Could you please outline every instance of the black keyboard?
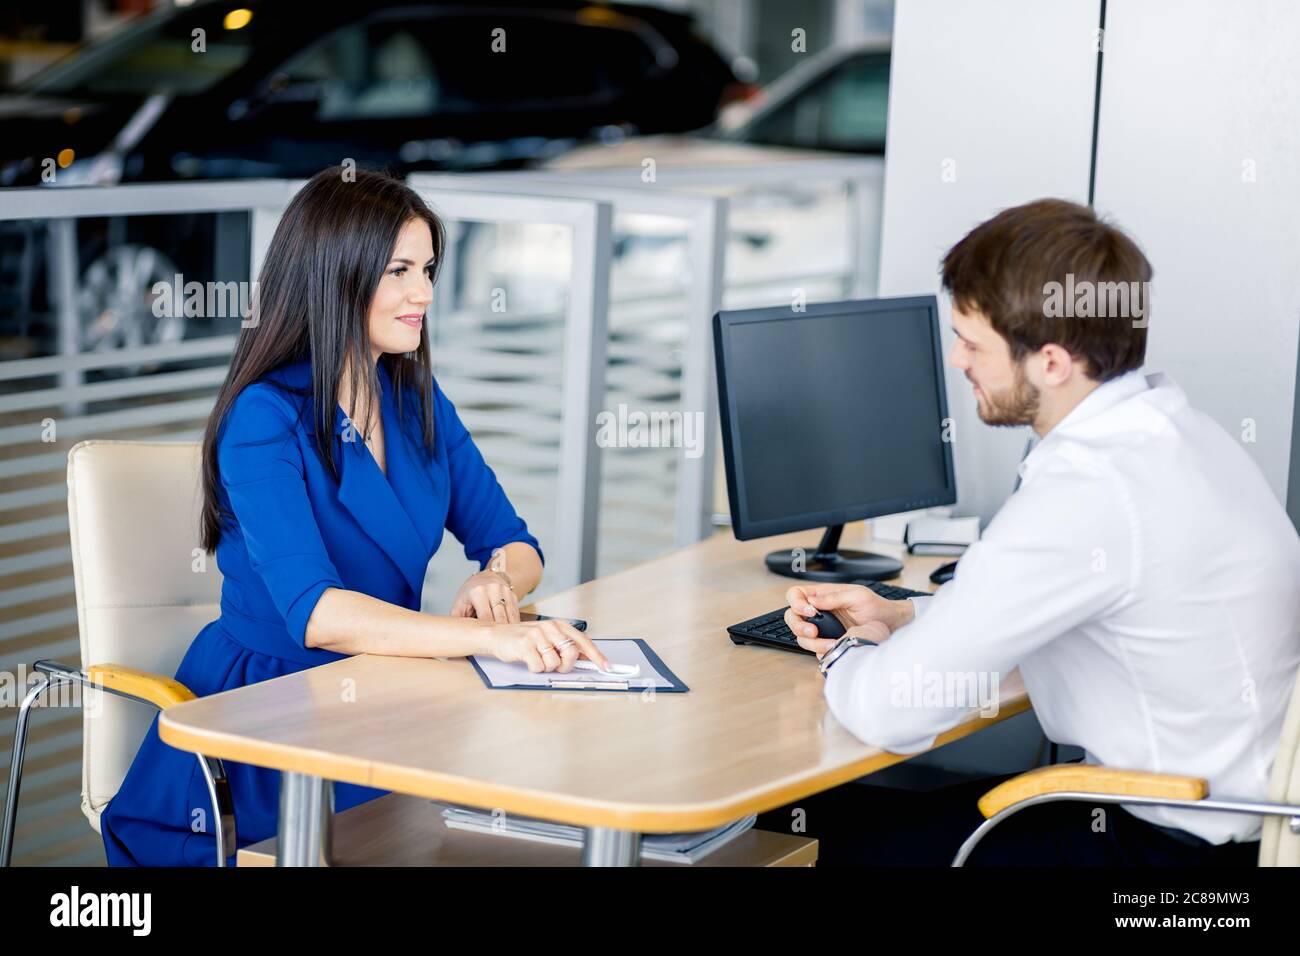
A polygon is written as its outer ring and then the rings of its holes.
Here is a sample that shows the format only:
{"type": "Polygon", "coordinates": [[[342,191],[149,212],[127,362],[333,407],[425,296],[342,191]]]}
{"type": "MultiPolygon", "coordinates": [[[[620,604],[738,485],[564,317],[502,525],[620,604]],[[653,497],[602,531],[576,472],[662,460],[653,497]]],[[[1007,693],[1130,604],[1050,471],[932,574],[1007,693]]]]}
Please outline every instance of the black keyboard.
{"type": "MultiPolygon", "coordinates": [[[[733,644],[758,644],[806,654],[810,653],[798,645],[796,638],[784,621],[784,614],[788,610],[786,606],[732,626],[727,629],[733,644]]],[[[879,596],[889,600],[899,600],[919,596],[930,596],[929,592],[915,590],[899,586],[864,581],[859,583],[867,587],[879,596]]]]}

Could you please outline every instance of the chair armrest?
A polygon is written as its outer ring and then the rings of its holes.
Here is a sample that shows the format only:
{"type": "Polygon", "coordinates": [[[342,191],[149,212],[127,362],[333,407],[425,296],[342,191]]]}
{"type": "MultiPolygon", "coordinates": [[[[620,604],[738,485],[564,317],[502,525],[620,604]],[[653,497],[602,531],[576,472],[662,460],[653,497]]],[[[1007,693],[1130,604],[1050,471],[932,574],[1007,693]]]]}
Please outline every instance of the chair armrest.
{"type": "Polygon", "coordinates": [[[1035,769],[1008,780],[988,791],[977,803],[984,818],[990,818],[1008,807],[1034,796],[1062,792],[1081,792],[1111,795],[1143,796],[1193,801],[1204,800],[1209,790],[1206,779],[1185,776],[1119,769],[1083,764],[1067,764],[1035,769]]]}
{"type": "Polygon", "coordinates": [[[181,683],[168,677],[114,663],[105,663],[86,667],[86,674],[90,683],[149,702],[163,710],[172,705],[195,699],[196,695],[181,683]]]}

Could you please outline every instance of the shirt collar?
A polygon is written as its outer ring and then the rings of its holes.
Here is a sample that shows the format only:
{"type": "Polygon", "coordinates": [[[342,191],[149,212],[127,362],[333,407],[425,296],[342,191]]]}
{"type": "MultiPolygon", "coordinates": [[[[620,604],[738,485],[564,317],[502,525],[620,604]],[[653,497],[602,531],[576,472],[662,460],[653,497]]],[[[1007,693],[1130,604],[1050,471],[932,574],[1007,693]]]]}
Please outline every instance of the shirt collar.
{"type": "Polygon", "coordinates": [[[1102,383],[1077,404],[1044,438],[1076,428],[1083,422],[1151,387],[1146,375],[1138,370],[1133,370],[1102,383]]]}
{"type": "Polygon", "coordinates": [[[1041,450],[1045,447],[1049,449],[1063,436],[1079,430],[1084,424],[1124,401],[1155,387],[1173,384],[1164,373],[1146,374],[1139,370],[1132,370],[1099,385],[1064,416],[1048,434],[1037,441],[1030,452],[1020,464],[1018,469],[1022,485],[1042,461],[1047,453],[1041,450]]]}

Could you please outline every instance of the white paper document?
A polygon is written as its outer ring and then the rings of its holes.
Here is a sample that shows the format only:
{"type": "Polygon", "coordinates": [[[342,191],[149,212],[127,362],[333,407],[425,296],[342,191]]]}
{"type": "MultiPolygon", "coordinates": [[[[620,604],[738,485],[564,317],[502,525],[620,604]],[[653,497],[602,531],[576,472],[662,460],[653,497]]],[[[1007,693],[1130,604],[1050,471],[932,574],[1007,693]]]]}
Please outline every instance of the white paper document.
{"type": "Polygon", "coordinates": [[[586,686],[592,689],[661,690],[685,690],[684,686],[652,652],[648,653],[644,642],[629,638],[602,638],[593,641],[612,664],[637,667],[636,676],[619,676],[575,668],[564,674],[555,671],[534,673],[522,662],[506,663],[485,655],[471,656],[473,664],[489,688],[581,689],[586,686]]]}
{"type": "MultiPolygon", "coordinates": [[[[444,807],[442,814],[445,824],[449,828],[564,846],[582,846],[584,831],[579,827],[524,817],[453,805],[436,804],[444,807]]],[[[710,831],[658,834],[642,834],[641,839],[641,858],[686,864],[696,863],[752,828],[756,821],[756,815],[751,815],[710,831]]]]}

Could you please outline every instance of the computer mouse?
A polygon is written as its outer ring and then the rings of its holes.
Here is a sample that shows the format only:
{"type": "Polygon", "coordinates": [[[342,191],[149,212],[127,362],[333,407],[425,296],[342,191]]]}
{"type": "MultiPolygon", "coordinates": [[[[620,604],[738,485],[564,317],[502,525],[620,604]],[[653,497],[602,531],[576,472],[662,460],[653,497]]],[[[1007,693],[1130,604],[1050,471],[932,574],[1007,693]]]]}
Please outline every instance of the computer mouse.
{"type": "Polygon", "coordinates": [[[819,610],[815,615],[804,618],[817,627],[819,639],[837,639],[846,633],[846,628],[831,612],[819,610]]]}
{"type": "Polygon", "coordinates": [[[957,566],[957,561],[953,561],[936,568],[930,575],[930,579],[933,584],[941,585],[952,579],[955,574],[957,566]]]}

